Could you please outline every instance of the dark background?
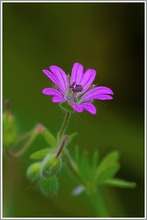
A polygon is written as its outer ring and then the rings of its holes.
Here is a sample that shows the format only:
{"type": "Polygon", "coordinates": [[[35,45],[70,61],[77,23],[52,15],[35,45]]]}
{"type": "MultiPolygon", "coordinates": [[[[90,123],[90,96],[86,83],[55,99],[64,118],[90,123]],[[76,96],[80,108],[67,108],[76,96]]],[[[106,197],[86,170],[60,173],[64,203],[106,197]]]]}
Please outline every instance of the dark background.
{"type": "MultiPolygon", "coordinates": [[[[111,214],[114,217],[143,217],[144,213],[144,193],[143,189],[144,163],[144,3],[3,3],[3,99],[10,99],[11,103],[11,109],[16,116],[21,134],[35,126],[38,122],[42,123],[47,127],[56,135],[61,125],[64,114],[57,104],[51,102],[50,97],[44,96],[41,92],[43,88],[52,86],[51,82],[42,74],[42,69],[46,69],[51,65],[56,65],[62,68],[66,73],[70,73],[73,63],[78,62],[84,65],[85,69],[92,68],[97,70],[96,84],[111,87],[115,94],[113,101],[95,102],[97,109],[97,114],[94,116],[87,113],[74,113],[68,127],[67,133],[71,133],[77,131],[78,135],[71,146],[71,151],[77,144],[82,152],[85,148],[92,154],[95,149],[98,149],[101,157],[111,150],[119,150],[121,154],[121,169],[117,175],[118,178],[136,182],[138,186],[134,189],[122,189],[107,187],[103,187],[103,193],[111,214]]],[[[71,191],[77,184],[66,174],[66,169],[59,175],[60,181],[60,189],[58,195],[54,198],[45,198],[27,179],[25,175],[27,167],[31,163],[28,159],[29,153],[33,152],[37,149],[43,148],[41,139],[38,139],[24,157],[15,161],[4,158],[3,199],[4,217],[73,217],[77,216],[82,217],[94,217],[95,215],[92,205],[85,194],[82,194],[77,197],[71,197],[71,191]]]]}

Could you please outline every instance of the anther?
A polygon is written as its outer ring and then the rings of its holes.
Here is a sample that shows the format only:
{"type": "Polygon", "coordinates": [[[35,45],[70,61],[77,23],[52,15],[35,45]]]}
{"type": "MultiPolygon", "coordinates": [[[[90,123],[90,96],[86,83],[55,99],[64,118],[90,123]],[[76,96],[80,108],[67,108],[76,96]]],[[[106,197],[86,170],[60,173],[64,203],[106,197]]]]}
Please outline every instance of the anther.
{"type": "Polygon", "coordinates": [[[74,82],[68,87],[73,89],[75,84],[77,83],[75,82],[74,82]]]}
{"type": "Polygon", "coordinates": [[[72,95],[68,95],[66,96],[67,100],[70,100],[72,97],[72,95]]]}
{"type": "Polygon", "coordinates": [[[83,89],[82,85],[80,85],[76,84],[75,89],[76,92],[81,92],[83,89]]]}
{"type": "Polygon", "coordinates": [[[78,100],[78,98],[76,96],[74,99],[74,102],[77,102],[78,100]]]}

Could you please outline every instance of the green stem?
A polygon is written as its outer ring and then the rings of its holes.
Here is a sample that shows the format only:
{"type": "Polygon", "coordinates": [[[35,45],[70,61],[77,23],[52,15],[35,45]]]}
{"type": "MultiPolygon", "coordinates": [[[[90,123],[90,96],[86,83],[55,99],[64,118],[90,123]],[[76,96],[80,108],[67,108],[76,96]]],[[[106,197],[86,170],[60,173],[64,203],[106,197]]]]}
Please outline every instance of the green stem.
{"type": "Polygon", "coordinates": [[[28,136],[31,136],[32,132],[32,131],[30,131],[20,136],[17,141],[14,147],[14,148],[18,146],[21,142],[30,137],[28,136]]]}
{"type": "Polygon", "coordinates": [[[106,207],[102,196],[99,189],[92,187],[94,188],[89,187],[89,185],[82,177],[79,170],[77,165],[71,157],[67,149],[64,149],[65,154],[68,161],[68,167],[73,175],[75,176],[84,187],[86,192],[87,192],[90,199],[96,211],[97,216],[100,217],[109,217],[109,214],[106,207]]]}
{"type": "Polygon", "coordinates": [[[68,164],[67,162],[67,164],[69,169],[73,175],[74,176],[75,176],[84,187],[86,187],[86,183],[82,177],[79,170],[77,165],[71,157],[67,149],[65,147],[64,152],[67,159],[68,164]]]}
{"type": "Polygon", "coordinates": [[[58,134],[59,141],[60,140],[61,140],[64,133],[67,127],[71,113],[68,111],[66,111],[65,117],[61,128],[58,134]]]}
{"type": "Polygon", "coordinates": [[[95,209],[96,213],[98,217],[110,217],[110,216],[107,209],[104,201],[100,191],[98,188],[94,188],[96,189],[89,190],[88,193],[90,199],[95,209]]]}
{"type": "Polygon", "coordinates": [[[7,150],[6,152],[8,156],[13,158],[20,157],[29,147],[33,142],[37,136],[39,134],[34,130],[32,133],[32,134],[26,143],[20,150],[16,152],[11,152],[13,151],[7,150]]]}

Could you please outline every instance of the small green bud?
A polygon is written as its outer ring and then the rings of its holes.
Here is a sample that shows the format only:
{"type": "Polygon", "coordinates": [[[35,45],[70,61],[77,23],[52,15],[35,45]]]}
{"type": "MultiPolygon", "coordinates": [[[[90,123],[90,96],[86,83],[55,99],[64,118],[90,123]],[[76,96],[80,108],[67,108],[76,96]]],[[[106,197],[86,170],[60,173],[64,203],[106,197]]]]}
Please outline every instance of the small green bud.
{"type": "Polygon", "coordinates": [[[56,176],[54,176],[50,178],[42,178],[40,181],[40,186],[42,193],[46,196],[52,195],[56,195],[58,190],[58,180],[56,176]]]}
{"type": "Polygon", "coordinates": [[[7,110],[3,114],[3,145],[5,149],[11,148],[15,143],[18,137],[18,129],[15,117],[14,116],[11,112],[7,110]]]}
{"type": "Polygon", "coordinates": [[[32,164],[31,164],[27,170],[27,176],[30,180],[35,181],[33,180],[39,179],[40,175],[40,169],[41,163],[37,162],[32,164]]]}
{"type": "Polygon", "coordinates": [[[51,177],[55,175],[60,171],[62,167],[62,163],[61,159],[57,158],[55,155],[51,154],[47,155],[44,159],[41,164],[41,168],[40,173],[41,171],[41,176],[45,178],[51,177]]]}

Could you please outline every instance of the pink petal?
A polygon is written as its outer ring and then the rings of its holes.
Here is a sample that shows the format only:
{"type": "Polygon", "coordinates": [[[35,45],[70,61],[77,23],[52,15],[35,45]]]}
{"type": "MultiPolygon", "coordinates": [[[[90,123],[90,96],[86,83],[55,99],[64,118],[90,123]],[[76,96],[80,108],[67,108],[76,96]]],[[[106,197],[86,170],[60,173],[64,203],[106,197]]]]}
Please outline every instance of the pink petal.
{"type": "Polygon", "coordinates": [[[96,114],[96,107],[91,103],[82,103],[81,106],[86,110],[92,114],[96,114]]]}
{"type": "Polygon", "coordinates": [[[82,112],[84,110],[82,106],[81,105],[73,104],[75,103],[70,103],[70,104],[74,110],[78,112],[82,112]]]}
{"type": "Polygon", "coordinates": [[[50,66],[50,70],[52,71],[54,76],[56,77],[58,84],[57,86],[61,88],[60,89],[61,93],[65,95],[67,92],[69,87],[68,82],[68,78],[67,76],[63,70],[57,66],[50,66]]]}
{"type": "Polygon", "coordinates": [[[93,69],[88,69],[83,75],[83,77],[80,83],[83,87],[83,91],[79,94],[82,94],[90,87],[94,80],[96,75],[96,71],[93,69]]]}
{"type": "Polygon", "coordinates": [[[49,70],[43,69],[42,71],[55,85],[56,83],[56,78],[49,70]]]}
{"type": "Polygon", "coordinates": [[[53,103],[54,102],[65,102],[66,101],[63,97],[55,96],[52,98],[53,103]]]}
{"type": "Polygon", "coordinates": [[[83,112],[83,110],[86,110],[92,114],[96,114],[96,110],[95,106],[91,103],[86,103],[78,104],[70,103],[70,104],[73,108],[74,110],[80,113],[81,112],[83,112]]]}
{"type": "Polygon", "coordinates": [[[42,70],[45,75],[54,83],[62,94],[64,94],[64,91],[60,82],[56,76],[52,74],[49,70],[43,69],[45,70],[42,70]]]}
{"type": "Polygon", "coordinates": [[[63,97],[60,92],[55,89],[51,88],[44,88],[42,91],[43,94],[53,96],[58,96],[63,98],[63,97]]]}
{"type": "Polygon", "coordinates": [[[113,95],[114,94],[112,90],[110,88],[102,86],[97,86],[99,87],[96,87],[92,89],[85,93],[82,97],[81,102],[85,102],[95,99],[105,100],[106,99],[113,99],[113,97],[109,95],[113,95]]]}
{"type": "Polygon", "coordinates": [[[100,95],[96,97],[95,98],[95,99],[102,100],[112,100],[114,98],[112,96],[108,95],[100,95]]]}
{"type": "Polygon", "coordinates": [[[71,86],[72,84],[72,83],[76,82],[76,84],[80,84],[83,74],[84,69],[82,65],[79,63],[75,63],[73,66],[71,74],[70,83],[71,86]]]}
{"type": "Polygon", "coordinates": [[[66,101],[60,92],[52,88],[46,88],[44,89],[43,89],[42,93],[46,95],[54,96],[52,99],[53,102],[65,102],[66,101]]]}

